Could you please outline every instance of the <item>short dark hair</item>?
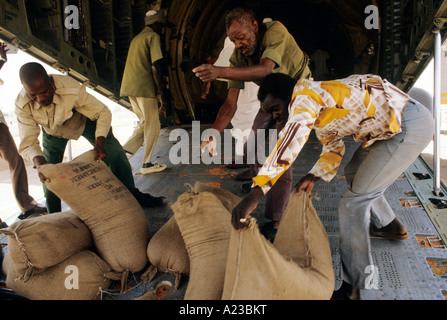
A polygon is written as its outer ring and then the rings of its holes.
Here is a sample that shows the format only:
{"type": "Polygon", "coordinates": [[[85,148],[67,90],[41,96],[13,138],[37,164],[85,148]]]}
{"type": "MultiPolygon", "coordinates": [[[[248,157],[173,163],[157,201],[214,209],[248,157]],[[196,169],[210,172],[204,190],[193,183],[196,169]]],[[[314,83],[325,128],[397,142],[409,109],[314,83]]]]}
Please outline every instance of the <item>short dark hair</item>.
{"type": "Polygon", "coordinates": [[[20,69],[19,74],[21,82],[27,84],[31,84],[38,79],[42,77],[48,82],[49,82],[49,77],[46,71],[42,65],[36,62],[31,62],[24,64],[20,69]]]}
{"type": "Polygon", "coordinates": [[[226,29],[230,29],[229,28],[234,20],[236,20],[242,25],[247,26],[254,22],[256,19],[257,21],[256,14],[251,10],[246,8],[238,7],[233,9],[226,15],[225,22],[226,29]]]}
{"type": "Polygon", "coordinates": [[[262,103],[269,93],[272,97],[280,99],[289,103],[292,97],[293,90],[297,82],[291,77],[285,74],[279,73],[271,73],[265,77],[262,81],[258,91],[258,98],[262,103]]]}

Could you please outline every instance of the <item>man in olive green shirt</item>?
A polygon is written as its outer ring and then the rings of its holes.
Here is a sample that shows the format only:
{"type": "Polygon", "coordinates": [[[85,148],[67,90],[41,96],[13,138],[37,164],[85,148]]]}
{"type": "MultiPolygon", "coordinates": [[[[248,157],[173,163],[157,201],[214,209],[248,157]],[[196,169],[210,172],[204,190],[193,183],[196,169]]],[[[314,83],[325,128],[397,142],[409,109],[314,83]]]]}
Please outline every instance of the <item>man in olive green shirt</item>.
{"type": "MultiPolygon", "coordinates": [[[[22,156],[33,162],[36,167],[49,163],[58,163],[62,162],[66,145],[69,139],[78,139],[82,134],[94,147],[95,159],[104,161],[117,178],[129,189],[142,206],[154,206],[163,204],[163,200],[141,192],[135,187],[131,167],[123,149],[118,140],[114,137],[111,127],[111,112],[106,106],[86,91],[86,87],[68,76],[60,75],[48,75],[43,66],[38,63],[31,62],[22,66],[20,70],[20,77],[23,87],[17,98],[15,111],[17,115],[20,137],[19,151],[22,156]],[[42,150],[38,138],[42,131],[42,150]]],[[[49,213],[61,211],[61,201],[55,194],[48,190],[44,184],[44,191],[47,207],[49,213]]],[[[46,177],[40,172],[39,177],[42,182],[46,182],[46,177]]]]}
{"type": "MultiPolygon", "coordinates": [[[[202,65],[192,70],[204,83],[220,78],[229,80],[229,89],[227,97],[220,109],[212,128],[221,133],[229,124],[236,111],[239,91],[244,88],[244,81],[252,81],[259,84],[265,76],[271,73],[284,73],[297,80],[301,78],[308,78],[311,74],[308,64],[309,58],[299,47],[293,37],[281,22],[268,20],[263,24],[259,24],[254,13],[250,10],[242,8],[236,8],[229,12],[225,21],[228,38],[235,43],[235,49],[230,59],[230,67],[218,67],[208,64],[202,65]]],[[[269,240],[273,240],[282,215],[287,205],[293,180],[291,167],[289,168],[276,183],[266,199],[265,217],[271,221],[262,227],[261,231],[269,240]]],[[[255,118],[252,129],[252,133],[244,149],[249,145],[257,146],[256,134],[258,129],[265,129],[276,128],[279,133],[285,123],[273,120],[271,115],[260,111],[255,118]]],[[[255,177],[263,163],[259,163],[256,154],[264,154],[264,150],[256,150],[254,159],[246,159],[250,167],[250,176],[255,177]]],[[[216,138],[211,135],[201,146],[202,152],[216,138]]],[[[251,187],[251,183],[242,185],[244,191],[248,192],[251,187]]],[[[244,154],[247,158],[247,150],[244,154]]]]}
{"type": "Polygon", "coordinates": [[[128,153],[134,154],[145,143],[141,173],[148,174],[162,171],[167,168],[165,164],[161,165],[152,162],[152,156],[159,134],[161,127],[159,115],[157,95],[160,94],[162,102],[162,112],[172,112],[170,97],[164,84],[164,79],[167,73],[165,69],[165,63],[163,56],[160,39],[160,35],[166,22],[165,16],[159,11],[149,10],[146,15],[145,20],[146,27],[139,34],[135,36],[130,45],[123,76],[120,94],[122,96],[128,96],[133,110],[141,122],[136,127],[128,140],[123,147],[128,153]]]}

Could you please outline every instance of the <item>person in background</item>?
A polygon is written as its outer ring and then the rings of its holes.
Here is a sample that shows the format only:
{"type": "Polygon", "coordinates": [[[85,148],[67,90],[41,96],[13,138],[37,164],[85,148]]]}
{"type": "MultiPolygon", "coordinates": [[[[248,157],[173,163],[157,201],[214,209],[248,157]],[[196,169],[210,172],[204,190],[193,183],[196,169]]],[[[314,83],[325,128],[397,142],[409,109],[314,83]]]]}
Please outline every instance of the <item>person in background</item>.
{"type": "MultiPolygon", "coordinates": [[[[112,115],[108,107],[87,92],[85,85],[81,85],[75,80],[68,76],[62,75],[48,75],[42,64],[31,62],[22,66],[20,70],[20,77],[23,87],[16,100],[15,112],[17,116],[21,141],[19,147],[19,152],[27,159],[33,162],[36,167],[49,163],[53,164],[62,162],[67,142],[71,139],[77,140],[82,134],[94,147],[95,157],[97,161],[103,160],[108,166],[113,174],[126,186],[142,206],[149,207],[163,205],[163,197],[154,197],[138,190],[135,186],[131,167],[126,155],[119,141],[114,137],[111,126],[112,115]],[[38,139],[40,132],[42,132],[42,149],[38,139]]],[[[48,213],[61,212],[61,200],[53,193],[47,189],[44,182],[44,191],[48,213]]],[[[46,178],[43,174],[39,173],[40,181],[45,182],[46,178]]]]}
{"type": "MultiPolygon", "coordinates": [[[[0,158],[4,159],[8,164],[11,177],[13,192],[17,203],[22,212],[18,216],[19,219],[24,219],[34,214],[38,214],[47,212],[47,208],[39,205],[35,199],[29,194],[28,176],[24,162],[18,151],[14,140],[10,132],[6,121],[1,110],[0,111],[0,158]]],[[[5,43],[0,43],[0,70],[7,60],[7,51],[5,43]]],[[[5,227],[4,222],[0,221],[0,226],[5,227]]]]}
{"type": "MultiPolygon", "coordinates": [[[[259,84],[266,75],[279,72],[287,74],[296,80],[310,77],[309,60],[307,54],[303,52],[285,26],[280,22],[269,19],[260,25],[254,11],[244,8],[235,8],[228,13],[225,20],[226,31],[229,38],[236,45],[230,60],[230,67],[219,67],[209,64],[204,64],[193,69],[196,75],[205,83],[220,78],[229,80],[227,97],[220,109],[212,128],[221,134],[228,125],[236,112],[238,96],[246,81],[252,81],[259,84]]],[[[291,167],[277,182],[271,193],[267,197],[264,215],[269,221],[260,228],[262,233],[268,240],[274,240],[279,222],[288,203],[290,191],[292,187],[293,176],[291,167]]],[[[253,121],[252,132],[246,145],[258,146],[257,136],[258,130],[267,132],[271,129],[281,130],[285,122],[277,121],[272,118],[271,114],[259,111],[253,121]]],[[[250,166],[250,178],[256,176],[259,169],[262,165],[257,155],[263,155],[265,150],[256,150],[254,159],[245,151],[245,155],[250,166]]],[[[215,137],[211,136],[204,140],[201,146],[202,151],[217,141],[215,137]]],[[[251,183],[241,185],[244,192],[249,192],[251,183]]]]}
{"type": "MultiPolygon", "coordinates": [[[[248,138],[251,128],[252,128],[254,119],[260,108],[259,100],[257,98],[257,94],[259,87],[256,83],[249,81],[244,83],[244,89],[241,89],[238,96],[237,105],[237,109],[231,120],[232,127],[231,132],[232,136],[236,140],[235,151],[236,156],[243,157],[244,155],[244,146],[248,138]]],[[[229,67],[230,63],[229,60],[234,50],[235,46],[233,43],[227,36],[224,41],[224,46],[213,66],[224,67],[229,67]]],[[[243,163],[241,164],[230,164],[226,166],[229,168],[247,168],[249,164],[243,163]]],[[[219,80],[227,82],[229,81],[225,79],[216,79],[219,80]]],[[[210,81],[206,84],[209,85],[210,81]]]]}
{"type": "Polygon", "coordinates": [[[140,172],[144,175],[159,172],[165,170],[167,166],[163,164],[152,163],[153,152],[158,139],[161,126],[159,116],[159,111],[166,117],[172,114],[172,109],[170,96],[166,85],[167,71],[161,45],[160,36],[166,23],[166,18],[163,13],[159,11],[150,10],[146,13],[145,20],[145,27],[139,34],[135,36],[131,42],[126,62],[121,86],[120,95],[128,97],[134,112],[140,120],[139,124],[135,128],[131,136],[123,146],[124,150],[128,153],[135,154],[144,143],[143,163],[140,172]],[[162,102],[160,110],[158,106],[158,93],[162,102]]]}
{"type": "Polygon", "coordinates": [[[308,174],[299,181],[292,192],[312,192],[315,182],[321,179],[329,183],[337,173],[345,153],[344,138],[351,136],[357,141],[363,142],[344,169],[348,188],[340,197],[338,211],[340,227],[340,247],[343,282],[340,289],[334,293],[333,299],[360,299],[360,289],[368,288],[368,280],[372,277],[368,268],[374,265],[371,252],[369,235],[373,235],[395,240],[403,240],[409,238],[406,229],[399,221],[384,196],[386,190],[414,161],[433,138],[433,118],[429,110],[386,80],[376,75],[353,75],[344,79],[318,82],[303,79],[297,82],[285,74],[272,74],[265,78],[260,87],[258,95],[263,110],[272,114],[274,118],[288,121],[279,135],[279,141],[267,160],[253,181],[254,189],[232,210],[232,224],[237,230],[245,227],[245,219],[256,206],[264,194],[268,194],[280,177],[294,162],[307,140],[312,129],[323,146],[320,157],[308,174]]]}

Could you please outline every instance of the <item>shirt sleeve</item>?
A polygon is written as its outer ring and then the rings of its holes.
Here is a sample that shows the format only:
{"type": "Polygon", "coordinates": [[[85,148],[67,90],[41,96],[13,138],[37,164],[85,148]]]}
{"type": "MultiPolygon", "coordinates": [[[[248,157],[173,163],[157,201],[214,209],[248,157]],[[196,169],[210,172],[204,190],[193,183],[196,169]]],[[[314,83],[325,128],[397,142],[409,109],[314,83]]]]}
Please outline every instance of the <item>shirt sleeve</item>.
{"type": "MultiPolygon", "coordinates": [[[[323,144],[322,151],[319,158],[316,163],[313,167],[309,172],[315,176],[320,178],[327,182],[329,182],[334,178],[337,173],[341,163],[343,157],[345,153],[345,146],[342,138],[336,138],[332,139],[330,137],[328,142],[323,144]]],[[[324,140],[319,137],[320,141],[324,141],[324,140]]]]}
{"type": "Polygon", "coordinates": [[[108,107],[86,91],[86,87],[82,85],[79,91],[79,97],[75,104],[75,110],[84,115],[93,121],[97,121],[96,131],[95,134],[95,138],[101,136],[106,137],[109,131],[111,126],[112,114],[108,107]]]}
{"type": "Polygon", "coordinates": [[[299,95],[293,99],[289,107],[289,117],[285,126],[279,134],[277,143],[262,167],[257,176],[253,178],[253,186],[260,186],[264,193],[267,193],[280,177],[293,163],[302,149],[307,140],[317,118],[318,112],[318,103],[311,98],[305,95],[299,95]]]}
{"type": "Polygon", "coordinates": [[[263,39],[263,44],[265,48],[260,59],[261,60],[267,58],[275,62],[276,68],[281,66],[282,56],[283,58],[287,45],[287,32],[281,28],[270,27],[267,31],[263,39]]]}
{"type": "Polygon", "coordinates": [[[43,152],[40,146],[39,138],[40,132],[40,127],[38,123],[36,123],[29,109],[29,105],[26,105],[22,108],[16,106],[15,111],[17,116],[19,133],[20,137],[19,152],[26,160],[32,161],[34,157],[39,156],[44,156],[43,152]]]}

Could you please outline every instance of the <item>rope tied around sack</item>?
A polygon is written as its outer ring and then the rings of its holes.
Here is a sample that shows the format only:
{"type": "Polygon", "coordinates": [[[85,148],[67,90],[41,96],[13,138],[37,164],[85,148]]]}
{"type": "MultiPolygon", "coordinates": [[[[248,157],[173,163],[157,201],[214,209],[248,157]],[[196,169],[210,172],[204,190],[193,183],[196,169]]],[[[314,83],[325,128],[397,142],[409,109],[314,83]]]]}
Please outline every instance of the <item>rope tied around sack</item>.
{"type": "Polygon", "coordinates": [[[13,236],[17,243],[21,252],[22,252],[25,258],[27,267],[25,273],[19,276],[21,277],[18,278],[14,280],[19,280],[24,279],[25,283],[27,281],[29,277],[33,275],[33,271],[35,267],[31,261],[29,259],[27,252],[27,250],[23,242],[20,241],[19,237],[17,232],[10,227],[6,227],[8,228],[1,229],[1,231],[0,232],[4,234],[9,236],[13,236]]]}
{"type": "Polygon", "coordinates": [[[307,208],[307,204],[308,198],[310,201],[310,197],[309,197],[303,201],[303,209],[302,207],[303,213],[303,231],[305,247],[306,255],[306,262],[304,266],[304,268],[310,268],[311,266],[311,261],[309,245],[309,235],[308,224],[306,208],[307,208]]]}
{"type": "Polygon", "coordinates": [[[234,300],[234,298],[236,294],[237,283],[238,283],[240,272],[240,262],[242,254],[242,250],[243,234],[245,233],[241,232],[239,235],[238,254],[236,266],[236,269],[235,278],[231,295],[231,299],[229,300],[234,300]]]}

